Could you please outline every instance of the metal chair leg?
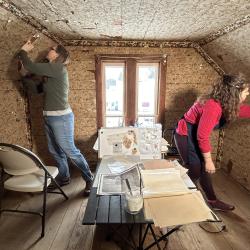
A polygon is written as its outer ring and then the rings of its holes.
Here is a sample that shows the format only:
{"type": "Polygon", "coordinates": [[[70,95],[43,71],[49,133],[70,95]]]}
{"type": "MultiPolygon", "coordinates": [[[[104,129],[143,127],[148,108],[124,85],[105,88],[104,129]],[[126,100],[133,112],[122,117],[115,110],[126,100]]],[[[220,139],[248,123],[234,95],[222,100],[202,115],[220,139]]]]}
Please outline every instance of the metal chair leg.
{"type": "Polygon", "coordinates": [[[4,182],[3,177],[4,171],[1,167],[0,172],[0,216],[1,218],[2,210],[2,203],[4,188],[4,182]]]}
{"type": "Polygon", "coordinates": [[[43,192],[43,201],[42,216],[42,227],[41,238],[44,237],[45,231],[45,225],[46,213],[46,209],[47,193],[47,172],[45,175],[44,187],[43,192]]]}

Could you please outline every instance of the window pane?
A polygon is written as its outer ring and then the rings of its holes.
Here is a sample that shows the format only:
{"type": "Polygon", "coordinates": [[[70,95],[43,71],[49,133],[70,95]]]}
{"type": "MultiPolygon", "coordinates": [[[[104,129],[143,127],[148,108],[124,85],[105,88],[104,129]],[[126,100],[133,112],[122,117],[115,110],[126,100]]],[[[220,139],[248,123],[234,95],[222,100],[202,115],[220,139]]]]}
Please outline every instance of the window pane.
{"type": "Polygon", "coordinates": [[[105,71],[105,93],[106,107],[105,114],[108,115],[116,115],[123,116],[124,110],[124,65],[105,65],[104,69],[105,71]]]}
{"type": "Polygon", "coordinates": [[[155,125],[155,117],[138,117],[138,126],[141,127],[152,127],[153,125],[154,123],[155,125]]]}
{"type": "Polygon", "coordinates": [[[123,117],[106,117],[106,127],[122,127],[123,125],[123,117]]]}
{"type": "Polygon", "coordinates": [[[138,99],[137,104],[138,116],[143,115],[156,115],[157,100],[156,99],[158,88],[158,64],[139,64],[138,67],[138,99]]]}

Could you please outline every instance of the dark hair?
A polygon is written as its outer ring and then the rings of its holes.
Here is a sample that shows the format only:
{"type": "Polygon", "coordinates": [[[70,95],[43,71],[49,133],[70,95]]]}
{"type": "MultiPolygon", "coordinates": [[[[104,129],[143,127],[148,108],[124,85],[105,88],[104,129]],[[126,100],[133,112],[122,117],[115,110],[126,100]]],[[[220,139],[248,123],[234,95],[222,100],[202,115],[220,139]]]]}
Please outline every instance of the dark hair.
{"type": "Polygon", "coordinates": [[[242,74],[236,75],[229,75],[225,74],[219,82],[215,84],[210,94],[207,95],[199,98],[198,101],[202,103],[203,103],[208,99],[213,99],[221,104],[224,119],[229,123],[229,122],[233,121],[237,118],[239,110],[240,102],[240,93],[249,86],[246,83],[245,78],[242,74]]]}
{"type": "Polygon", "coordinates": [[[54,61],[59,62],[66,65],[67,64],[69,63],[69,53],[65,48],[65,47],[60,44],[59,44],[56,46],[56,50],[55,50],[58,55],[59,55],[56,59],[56,60],[54,61]]]}

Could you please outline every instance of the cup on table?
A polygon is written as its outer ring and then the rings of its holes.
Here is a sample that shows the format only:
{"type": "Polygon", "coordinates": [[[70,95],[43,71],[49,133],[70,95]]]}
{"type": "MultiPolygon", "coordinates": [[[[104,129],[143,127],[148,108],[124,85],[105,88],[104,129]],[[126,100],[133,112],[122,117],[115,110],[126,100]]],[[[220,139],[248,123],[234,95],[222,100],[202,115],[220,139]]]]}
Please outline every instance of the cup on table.
{"type": "Polygon", "coordinates": [[[130,181],[127,177],[126,179],[122,179],[122,190],[125,197],[125,209],[128,213],[133,214],[135,214],[139,213],[143,206],[143,200],[142,193],[139,186],[135,184],[133,178],[130,179],[130,181]]]}
{"type": "Polygon", "coordinates": [[[132,190],[130,193],[129,191],[125,192],[125,208],[128,213],[132,214],[136,214],[140,212],[140,211],[143,207],[143,197],[139,189],[137,190],[132,190]]]}

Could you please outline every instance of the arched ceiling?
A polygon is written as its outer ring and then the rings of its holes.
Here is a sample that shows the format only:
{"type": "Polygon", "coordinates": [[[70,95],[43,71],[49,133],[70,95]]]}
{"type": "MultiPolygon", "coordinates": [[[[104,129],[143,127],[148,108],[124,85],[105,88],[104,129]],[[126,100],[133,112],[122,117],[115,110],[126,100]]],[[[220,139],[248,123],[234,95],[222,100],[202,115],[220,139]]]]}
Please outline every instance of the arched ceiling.
{"type": "Polygon", "coordinates": [[[18,15],[22,15],[32,23],[36,22],[49,33],[63,40],[82,39],[110,39],[108,38],[131,40],[158,40],[181,41],[189,40],[193,41],[202,40],[226,26],[234,23],[245,16],[250,14],[250,0],[183,0],[179,1],[173,0],[52,0],[0,0],[0,4],[11,7],[18,15]]]}

